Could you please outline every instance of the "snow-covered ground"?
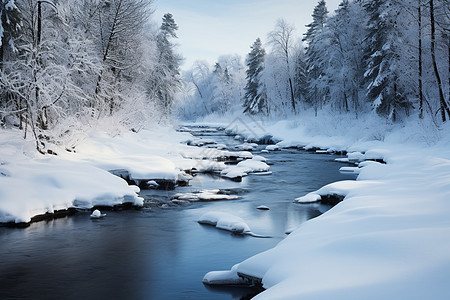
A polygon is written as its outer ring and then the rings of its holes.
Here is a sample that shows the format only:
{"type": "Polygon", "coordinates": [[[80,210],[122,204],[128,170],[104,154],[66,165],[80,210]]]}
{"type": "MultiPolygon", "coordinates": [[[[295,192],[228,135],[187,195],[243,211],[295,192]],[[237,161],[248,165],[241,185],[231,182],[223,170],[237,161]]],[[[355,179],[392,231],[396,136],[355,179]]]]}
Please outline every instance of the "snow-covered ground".
{"type": "MultiPolygon", "coordinates": [[[[129,186],[126,181],[112,174],[123,175],[137,184],[144,182],[157,186],[157,181],[166,180],[170,182],[182,181],[188,179],[189,175],[184,174],[182,170],[195,168],[200,169],[206,163],[196,157],[214,157],[231,154],[214,149],[212,153],[200,148],[187,146],[183,141],[193,137],[188,133],[180,133],[169,127],[159,127],[149,130],[142,130],[137,134],[118,128],[113,132],[99,128],[69,136],[59,145],[48,144],[50,149],[59,155],[41,155],[36,152],[32,138],[23,139],[23,132],[12,129],[1,129],[0,134],[0,223],[13,222],[17,223],[28,222],[35,216],[71,208],[89,209],[96,206],[112,206],[120,204],[129,203],[139,206],[143,204],[143,199],[138,196],[139,190],[138,186],[129,186]]],[[[226,167],[223,163],[208,162],[220,171],[226,167]]],[[[251,158],[251,154],[243,153],[251,158]]]]}
{"type": "MultiPolygon", "coordinates": [[[[99,122],[99,126],[83,132],[77,132],[65,136],[59,144],[48,144],[47,148],[58,155],[41,155],[36,152],[32,138],[22,139],[23,132],[12,129],[0,129],[0,223],[13,222],[17,223],[28,222],[35,216],[71,208],[89,209],[96,206],[111,206],[127,203],[142,205],[144,200],[138,196],[139,188],[135,186],[129,186],[124,178],[137,185],[143,184],[152,187],[168,183],[173,186],[177,183],[184,184],[192,177],[182,170],[194,170],[198,172],[219,172],[228,168],[221,159],[228,158],[240,161],[238,170],[241,175],[268,169],[263,157],[253,157],[252,153],[245,151],[231,151],[197,147],[187,145],[187,141],[195,140],[200,144],[216,143],[209,139],[195,138],[188,132],[177,132],[170,126],[157,126],[134,133],[110,124],[99,122]]],[[[233,199],[237,196],[213,194],[213,198],[222,198],[233,199]]],[[[212,195],[203,193],[194,195],[200,200],[212,195]]]]}
{"type": "Polygon", "coordinates": [[[17,131],[10,131],[2,130],[0,145],[0,222],[30,222],[32,217],[70,208],[78,208],[87,209],[96,206],[113,206],[118,204],[129,203],[139,206],[143,204],[143,199],[138,196],[139,188],[135,186],[129,186],[126,181],[101,169],[80,161],[73,161],[50,155],[44,156],[37,154],[34,148],[33,141],[26,141],[21,138],[21,133],[17,131]]]}
{"type": "Polygon", "coordinates": [[[428,130],[422,125],[408,124],[382,132],[377,128],[351,127],[357,123],[327,128],[313,128],[305,126],[294,120],[277,122],[264,126],[248,124],[235,132],[243,136],[252,134],[260,137],[269,134],[279,141],[278,146],[283,147],[291,146],[349,152],[349,161],[358,163],[366,159],[382,160],[387,163],[365,162],[359,164],[357,181],[336,183],[324,187],[307,195],[299,195],[299,202],[311,202],[326,194],[337,194],[345,196],[344,200],[324,214],[303,224],[275,247],[241,262],[225,273],[209,273],[204,277],[207,283],[236,281],[238,272],[253,278],[261,278],[265,291],[254,299],[450,299],[450,288],[447,283],[450,273],[450,128],[428,130]],[[338,135],[347,128],[347,134],[338,135]]]}

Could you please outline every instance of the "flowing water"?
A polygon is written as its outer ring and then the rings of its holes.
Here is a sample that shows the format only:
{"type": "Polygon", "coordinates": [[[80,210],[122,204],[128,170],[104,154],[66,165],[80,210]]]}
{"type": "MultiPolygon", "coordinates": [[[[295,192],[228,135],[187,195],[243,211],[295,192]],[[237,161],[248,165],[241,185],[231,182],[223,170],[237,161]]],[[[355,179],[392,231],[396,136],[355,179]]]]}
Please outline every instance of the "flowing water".
{"type": "MultiPolygon", "coordinates": [[[[291,203],[294,199],[333,181],[355,178],[348,175],[341,175],[338,171],[342,165],[334,161],[337,156],[311,153],[299,150],[291,149],[263,154],[271,165],[272,175],[265,176],[251,175],[244,178],[242,182],[235,182],[204,174],[197,175],[188,187],[179,187],[174,191],[142,190],[141,194],[146,200],[145,208],[139,210],[105,211],[107,215],[104,219],[92,220],[87,212],[59,219],[34,223],[25,229],[0,227],[0,299],[247,299],[255,292],[244,288],[210,288],[202,284],[202,278],[210,270],[229,270],[232,265],[260,252],[272,248],[290,232],[307,220],[318,216],[330,207],[317,204],[302,205],[291,203]],[[240,217],[248,223],[254,233],[271,236],[271,238],[260,238],[236,235],[197,223],[198,218],[204,213],[210,211],[224,211],[240,217]],[[168,202],[175,192],[187,192],[216,188],[243,189],[240,200],[196,203],[178,206],[160,205],[168,202]],[[271,210],[262,211],[255,208],[260,205],[267,205],[271,210]]],[[[236,143],[233,139],[222,138],[229,144],[236,143]]]]}

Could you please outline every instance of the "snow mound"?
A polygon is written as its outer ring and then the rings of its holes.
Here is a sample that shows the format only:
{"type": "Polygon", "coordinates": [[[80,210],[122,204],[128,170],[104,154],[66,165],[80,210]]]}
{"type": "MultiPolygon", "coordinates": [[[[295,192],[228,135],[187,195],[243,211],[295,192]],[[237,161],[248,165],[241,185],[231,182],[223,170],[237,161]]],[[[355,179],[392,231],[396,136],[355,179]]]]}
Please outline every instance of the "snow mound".
{"type": "Polygon", "coordinates": [[[364,154],[360,153],[362,152],[355,151],[347,154],[348,160],[348,161],[353,162],[361,162],[365,160],[366,159],[364,154]]]}
{"type": "Polygon", "coordinates": [[[143,199],[136,194],[137,186],[129,186],[126,181],[103,170],[80,162],[67,161],[58,157],[35,159],[30,159],[23,156],[15,156],[8,164],[3,166],[11,176],[5,177],[0,177],[0,223],[14,222],[19,223],[28,223],[35,216],[71,208],[89,209],[95,206],[112,206],[127,203],[139,206],[143,206],[143,199]]]}
{"type": "Polygon", "coordinates": [[[99,211],[101,210],[95,209],[97,210],[94,210],[90,216],[91,218],[95,219],[102,218],[106,216],[106,214],[103,214],[99,211]]]}
{"type": "Polygon", "coordinates": [[[268,160],[264,157],[259,155],[253,155],[252,159],[258,161],[266,162],[268,160]]]}
{"type": "MultiPolygon", "coordinates": [[[[262,172],[269,172],[269,166],[264,162],[257,159],[250,159],[239,162],[237,165],[229,167],[221,171],[221,176],[232,179],[241,178],[248,175],[248,174],[262,172]]],[[[267,173],[264,175],[268,175],[267,173]]]]}
{"type": "MultiPolygon", "coordinates": [[[[98,132],[87,137],[75,147],[76,153],[61,153],[64,157],[73,160],[83,161],[92,165],[108,171],[117,170],[123,170],[124,177],[138,184],[153,180],[160,180],[176,182],[181,168],[185,169],[182,158],[174,146],[177,145],[175,141],[160,139],[162,137],[153,132],[143,130],[139,133],[123,132],[116,136],[112,137],[104,133],[98,132]],[[175,153],[167,153],[171,151],[175,153]]],[[[190,147],[184,145],[186,150],[190,147]]],[[[171,131],[170,134],[175,135],[171,131]]]]}
{"type": "Polygon", "coordinates": [[[248,285],[248,282],[242,278],[239,277],[236,270],[238,265],[234,265],[229,271],[214,271],[207,273],[204,277],[202,281],[204,284],[211,285],[218,285],[239,286],[244,286],[248,285]]]}
{"type": "Polygon", "coordinates": [[[234,148],[238,150],[247,151],[254,151],[258,146],[258,144],[254,143],[243,143],[245,144],[236,145],[234,148]]]}
{"type": "Polygon", "coordinates": [[[321,200],[321,196],[318,194],[314,192],[311,192],[306,195],[295,199],[294,202],[297,203],[313,203],[318,202],[321,200]]]}
{"type": "Polygon", "coordinates": [[[244,220],[236,216],[227,213],[219,212],[209,212],[204,214],[200,217],[198,221],[200,224],[204,224],[216,226],[216,228],[229,231],[233,233],[242,234],[247,234],[251,232],[250,228],[244,221],[244,220]]]}
{"type": "Polygon", "coordinates": [[[295,203],[312,203],[316,202],[323,201],[328,197],[337,198],[336,203],[343,199],[352,191],[363,189],[376,185],[378,183],[375,181],[363,181],[345,180],[332,183],[325,186],[316,191],[307,194],[294,200],[295,203]]]}

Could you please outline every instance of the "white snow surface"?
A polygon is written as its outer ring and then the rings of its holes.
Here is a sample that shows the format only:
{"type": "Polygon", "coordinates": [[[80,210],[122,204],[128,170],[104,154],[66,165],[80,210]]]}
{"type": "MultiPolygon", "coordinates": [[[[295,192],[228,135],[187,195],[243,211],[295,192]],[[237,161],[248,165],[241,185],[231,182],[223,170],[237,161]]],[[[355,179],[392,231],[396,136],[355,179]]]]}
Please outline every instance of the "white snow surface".
{"type": "Polygon", "coordinates": [[[95,209],[90,216],[91,218],[95,219],[102,218],[106,216],[106,214],[102,214],[100,210],[96,209],[95,209]]]}
{"type": "MultiPolygon", "coordinates": [[[[36,152],[32,138],[23,139],[23,132],[11,129],[0,129],[0,223],[13,222],[29,222],[34,216],[70,208],[90,209],[95,206],[112,206],[125,203],[143,205],[143,199],[138,196],[139,188],[135,186],[129,186],[126,181],[107,171],[125,171],[137,182],[162,179],[175,180],[186,177],[180,170],[203,166],[203,161],[195,159],[188,159],[183,156],[193,157],[217,155],[217,152],[201,154],[205,150],[180,143],[192,136],[188,133],[179,133],[168,127],[156,127],[151,130],[141,130],[138,134],[123,130],[107,131],[97,128],[84,132],[65,136],[60,146],[51,145],[52,150],[59,155],[41,155],[36,152]],[[65,147],[74,148],[75,152],[66,152],[65,147]]],[[[213,166],[221,171],[226,165],[213,166]]],[[[241,153],[247,157],[248,153],[241,153]]]]}
{"type": "MultiPolygon", "coordinates": [[[[349,151],[351,160],[357,162],[367,159],[380,159],[388,163],[365,162],[359,163],[360,173],[356,182],[345,181],[331,184],[311,193],[316,195],[334,193],[346,196],[344,200],[324,214],[301,225],[274,248],[251,257],[237,265],[233,270],[261,279],[266,290],[254,299],[450,299],[450,287],[447,282],[450,274],[450,124],[437,131],[426,124],[404,124],[396,127],[370,126],[372,120],[365,120],[368,124],[362,125],[358,121],[344,120],[334,127],[320,124],[336,124],[336,122],[325,122],[323,118],[319,118],[309,126],[300,120],[282,121],[265,125],[264,130],[256,131],[262,126],[253,126],[252,135],[263,136],[269,134],[282,142],[277,144],[281,147],[298,146],[349,151]]],[[[245,132],[238,132],[244,136],[245,132]]]]}
{"type": "Polygon", "coordinates": [[[313,203],[317,202],[321,200],[321,195],[320,195],[315,192],[311,192],[307,194],[306,195],[295,199],[294,202],[299,203],[313,203]]]}
{"type": "Polygon", "coordinates": [[[29,222],[34,216],[74,207],[85,209],[100,205],[105,206],[113,206],[118,204],[129,203],[136,205],[142,205],[144,200],[137,195],[139,188],[128,185],[126,181],[113,175],[106,171],[80,161],[75,162],[55,156],[43,156],[35,154],[32,141],[24,141],[18,131],[2,131],[0,145],[0,223],[13,222],[17,223],[29,222]],[[35,156],[29,157],[23,153],[27,153],[35,156]]]}
{"type": "Polygon", "coordinates": [[[179,200],[183,200],[192,202],[205,201],[209,201],[230,200],[235,200],[240,198],[239,196],[233,195],[220,194],[220,190],[216,189],[217,190],[204,190],[199,192],[185,193],[178,193],[173,196],[173,198],[179,200]]]}
{"type": "Polygon", "coordinates": [[[257,156],[259,157],[245,160],[240,162],[236,165],[228,167],[221,171],[221,175],[224,177],[233,178],[246,176],[251,173],[262,173],[269,174],[269,166],[263,161],[261,161],[261,157],[257,156]]]}
{"type": "Polygon", "coordinates": [[[231,214],[222,212],[216,212],[209,212],[204,214],[199,218],[198,222],[201,224],[205,224],[212,225],[219,229],[230,231],[230,232],[242,234],[251,233],[250,227],[241,218],[231,214]]]}
{"type": "Polygon", "coordinates": [[[265,149],[266,150],[271,151],[275,151],[280,150],[280,146],[276,145],[267,145],[265,149]]]}
{"type": "Polygon", "coordinates": [[[213,285],[245,285],[246,281],[238,276],[236,269],[237,269],[237,265],[235,265],[228,271],[213,271],[206,274],[203,279],[202,282],[206,284],[213,285]]]}

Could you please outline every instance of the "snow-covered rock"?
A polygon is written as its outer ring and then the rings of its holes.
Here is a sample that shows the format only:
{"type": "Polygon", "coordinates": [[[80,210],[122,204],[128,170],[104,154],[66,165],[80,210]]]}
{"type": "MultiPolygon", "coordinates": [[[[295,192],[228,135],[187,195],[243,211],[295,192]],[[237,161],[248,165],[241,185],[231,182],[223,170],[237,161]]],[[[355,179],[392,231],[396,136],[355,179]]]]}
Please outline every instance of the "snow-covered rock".
{"type": "Polygon", "coordinates": [[[250,160],[245,160],[237,164],[237,167],[246,169],[246,172],[249,173],[260,172],[264,172],[268,171],[270,167],[265,162],[255,159],[248,159],[250,160]]]}
{"type": "Polygon", "coordinates": [[[248,285],[248,282],[238,276],[236,269],[237,269],[237,265],[235,265],[228,271],[214,271],[207,273],[204,277],[202,281],[204,284],[211,285],[216,285],[237,286],[243,286],[248,285]]]}
{"type": "Polygon", "coordinates": [[[183,200],[192,202],[207,201],[232,200],[236,200],[240,198],[239,196],[235,195],[228,195],[224,193],[220,192],[222,191],[218,189],[214,190],[206,190],[198,192],[186,193],[178,193],[173,196],[173,199],[179,200],[183,200]]]}
{"type": "Polygon", "coordinates": [[[234,215],[222,212],[209,212],[204,214],[199,218],[198,222],[201,224],[205,224],[214,226],[219,229],[226,230],[234,233],[243,234],[247,234],[251,232],[250,228],[244,220],[234,215]]]}
{"type": "Polygon", "coordinates": [[[146,183],[149,187],[151,187],[155,188],[159,187],[159,185],[156,181],[152,180],[151,180],[146,183]]]}
{"type": "Polygon", "coordinates": [[[318,194],[314,192],[311,192],[306,195],[295,199],[294,202],[297,203],[313,203],[318,202],[321,200],[321,196],[318,194]]]}
{"type": "MultiPolygon", "coordinates": [[[[232,179],[239,178],[246,176],[251,173],[268,172],[270,167],[264,162],[257,159],[249,159],[239,162],[236,166],[231,166],[221,171],[221,176],[232,179]]],[[[270,175],[266,173],[265,175],[270,175]]]]}
{"type": "Polygon", "coordinates": [[[258,146],[258,144],[254,143],[243,143],[245,144],[236,145],[234,148],[238,150],[245,151],[251,151],[255,150],[258,146]]]}
{"type": "Polygon", "coordinates": [[[276,145],[270,145],[266,146],[265,150],[270,151],[275,151],[280,150],[280,146],[276,145]]]}
{"type": "Polygon", "coordinates": [[[253,155],[252,159],[258,161],[266,162],[268,160],[264,157],[259,155],[253,155]]]}
{"type": "Polygon", "coordinates": [[[99,211],[101,210],[95,209],[97,210],[94,210],[90,216],[90,217],[95,219],[102,218],[106,216],[106,214],[103,214],[99,211]]]}
{"type": "Polygon", "coordinates": [[[349,162],[360,162],[364,160],[365,160],[365,156],[361,152],[355,151],[356,152],[351,152],[347,154],[347,155],[349,162]]]}
{"type": "Polygon", "coordinates": [[[198,147],[208,145],[216,144],[216,141],[212,139],[208,139],[199,138],[195,139],[189,140],[188,139],[187,144],[191,146],[196,146],[198,147]]]}

